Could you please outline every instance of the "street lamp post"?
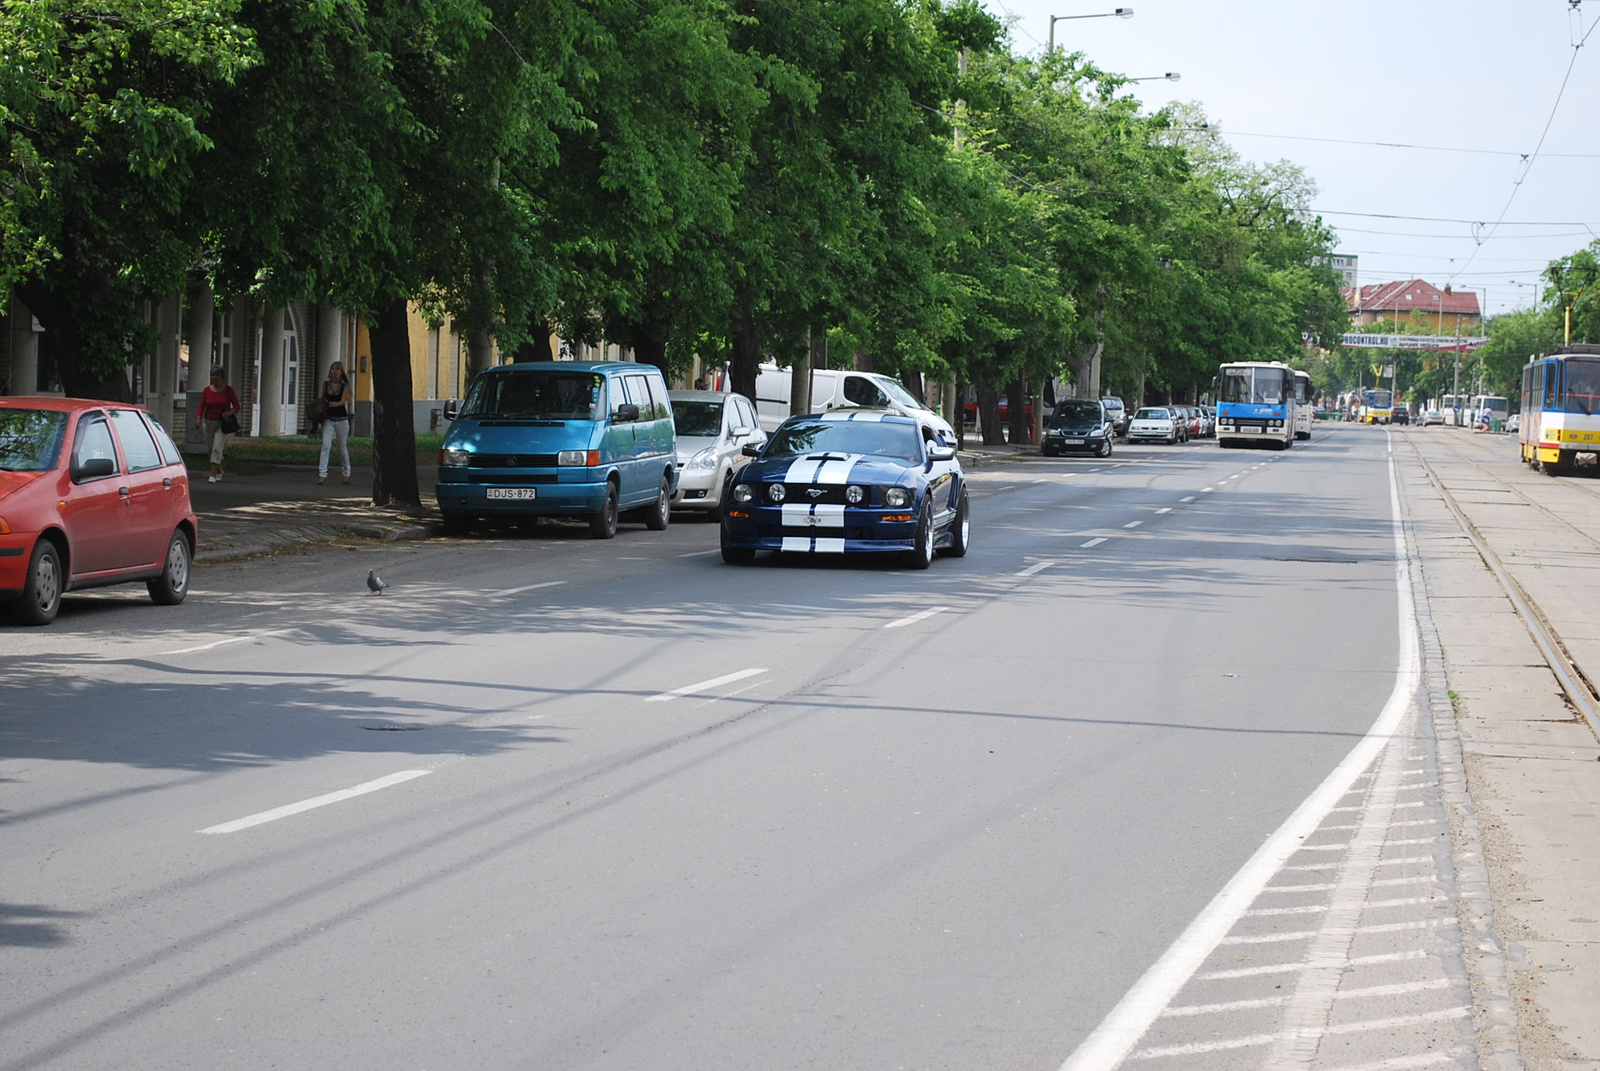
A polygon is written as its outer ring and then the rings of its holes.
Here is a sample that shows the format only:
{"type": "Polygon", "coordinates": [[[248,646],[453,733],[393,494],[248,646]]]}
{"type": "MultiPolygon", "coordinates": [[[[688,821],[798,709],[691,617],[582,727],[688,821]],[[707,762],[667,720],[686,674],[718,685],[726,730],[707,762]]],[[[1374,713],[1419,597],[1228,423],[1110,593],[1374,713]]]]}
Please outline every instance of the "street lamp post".
{"type": "Polygon", "coordinates": [[[1177,82],[1181,80],[1181,74],[1174,72],[1167,72],[1162,75],[1154,76],[1139,77],[1126,79],[1129,83],[1134,83],[1161,80],[1172,82],[1177,82]]]}
{"type": "Polygon", "coordinates": [[[1134,15],[1134,10],[1130,7],[1116,8],[1113,12],[1067,16],[1050,16],[1047,50],[1047,54],[1054,52],[1054,25],[1059,21],[1105,17],[1130,18],[1134,15]]]}

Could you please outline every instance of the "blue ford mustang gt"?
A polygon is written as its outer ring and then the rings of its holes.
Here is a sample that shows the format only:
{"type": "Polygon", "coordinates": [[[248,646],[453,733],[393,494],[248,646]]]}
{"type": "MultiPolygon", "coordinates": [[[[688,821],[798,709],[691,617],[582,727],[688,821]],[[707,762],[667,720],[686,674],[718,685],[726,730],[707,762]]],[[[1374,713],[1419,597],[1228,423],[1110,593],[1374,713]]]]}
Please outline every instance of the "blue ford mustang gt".
{"type": "Polygon", "coordinates": [[[754,458],[735,472],[721,523],[721,552],[726,563],[749,564],[759,550],[826,554],[898,552],[912,568],[927,568],[936,552],[958,558],[966,553],[969,539],[969,501],[955,447],[945,444],[933,428],[915,419],[881,411],[842,409],[818,415],[792,417],[783,423],[754,458]]]}

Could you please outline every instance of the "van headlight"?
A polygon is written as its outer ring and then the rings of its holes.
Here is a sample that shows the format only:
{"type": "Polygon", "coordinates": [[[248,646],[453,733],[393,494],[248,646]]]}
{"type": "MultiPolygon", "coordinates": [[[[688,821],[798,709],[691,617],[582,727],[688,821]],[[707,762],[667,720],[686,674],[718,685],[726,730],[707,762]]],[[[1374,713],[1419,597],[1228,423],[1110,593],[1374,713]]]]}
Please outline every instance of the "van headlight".
{"type": "Polygon", "coordinates": [[[708,446],[694,455],[685,466],[686,469],[695,470],[707,470],[714,469],[717,465],[716,451],[708,446]]]}
{"type": "Polygon", "coordinates": [[[904,488],[895,487],[884,490],[884,504],[890,508],[902,508],[908,506],[911,500],[911,492],[904,488]]]}
{"type": "Polygon", "coordinates": [[[458,449],[443,449],[439,452],[438,463],[441,467],[468,467],[472,460],[472,452],[458,449]]]}

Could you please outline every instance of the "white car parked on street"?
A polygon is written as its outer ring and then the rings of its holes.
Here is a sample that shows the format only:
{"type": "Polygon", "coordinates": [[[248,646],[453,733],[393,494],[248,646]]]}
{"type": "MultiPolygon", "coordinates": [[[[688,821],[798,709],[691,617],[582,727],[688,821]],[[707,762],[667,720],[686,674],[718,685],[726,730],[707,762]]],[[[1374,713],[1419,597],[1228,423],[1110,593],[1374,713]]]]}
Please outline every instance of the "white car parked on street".
{"type": "Polygon", "coordinates": [[[1178,418],[1175,410],[1165,407],[1146,407],[1138,410],[1130,423],[1127,436],[1129,443],[1144,441],[1160,441],[1170,444],[1176,443],[1186,435],[1186,429],[1180,430],[1177,422],[1178,418]]]}
{"type": "Polygon", "coordinates": [[[746,459],[741,452],[747,443],[762,444],[768,435],[761,427],[755,405],[745,396],[731,392],[692,390],[669,391],[677,435],[677,455],[681,478],[669,504],[673,510],[720,511],[733,470],[746,459]]]}

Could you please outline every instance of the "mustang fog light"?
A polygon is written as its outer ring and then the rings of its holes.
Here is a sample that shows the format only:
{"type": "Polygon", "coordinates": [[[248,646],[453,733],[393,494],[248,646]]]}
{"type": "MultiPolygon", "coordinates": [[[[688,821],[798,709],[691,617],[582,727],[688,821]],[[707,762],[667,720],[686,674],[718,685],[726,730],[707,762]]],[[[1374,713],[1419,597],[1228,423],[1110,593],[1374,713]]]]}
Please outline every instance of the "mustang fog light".
{"type": "Polygon", "coordinates": [[[866,499],[866,493],[863,487],[856,485],[851,485],[846,488],[845,496],[847,503],[853,505],[859,505],[866,499]]]}
{"type": "Polygon", "coordinates": [[[754,496],[751,486],[747,484],[741,483],[735,485],[732,490],[732,496],[734,501],[741,504],[751,502],[754,496]]]}
{"type": "Polygon", "coordinates": [[[780,483],[775,483],[768,486],[767,494],[770,501],[776,503],[782,503],[786,498],[786,486],[780,483]]]}
{"type": "Polygon", "coordinates": [[[891,508],[902,508],[910,504],[911,494],[906,488],[888,488],[884,494],[885,505],[891,508]]]}
{"type": "Polygon", "coordinates": [[[441,467],[466,467],[471,464],[472,456],[470,451],[455,449],[443,449],[439,452],[438,463],[441,467]]]}

